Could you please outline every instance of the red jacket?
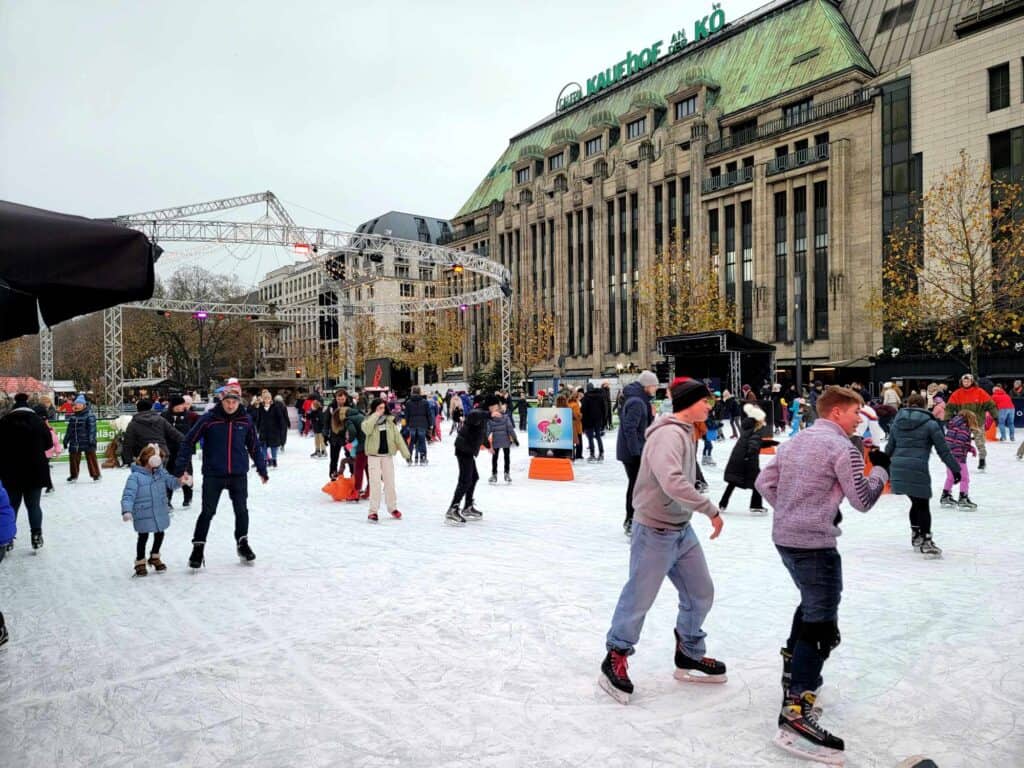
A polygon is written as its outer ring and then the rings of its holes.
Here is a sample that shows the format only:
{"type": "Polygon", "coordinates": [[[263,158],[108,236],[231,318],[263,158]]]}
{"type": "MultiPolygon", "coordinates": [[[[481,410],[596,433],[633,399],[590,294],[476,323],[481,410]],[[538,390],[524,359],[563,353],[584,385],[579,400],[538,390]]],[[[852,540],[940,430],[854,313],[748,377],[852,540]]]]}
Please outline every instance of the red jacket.
{"type": "Polygon", "coordinates": [[[1001,387],[995,387],[993,393],[992,397],[998,409],[1010,409],[1014,408],[1013,402],[1008,394],[1001,387]]]}
{"type": "Polygon", "coordinates": [[[947,404],[946,416],[950,419],[962,410],[972,410],[978,418],[980,423],[984,424],[984,416],[986,412],[990,413],[995,421],[998,417],[998,411],[992,398],[981,386],[974,385],[967,388],[961,387],[952,393],[947,404]]]}

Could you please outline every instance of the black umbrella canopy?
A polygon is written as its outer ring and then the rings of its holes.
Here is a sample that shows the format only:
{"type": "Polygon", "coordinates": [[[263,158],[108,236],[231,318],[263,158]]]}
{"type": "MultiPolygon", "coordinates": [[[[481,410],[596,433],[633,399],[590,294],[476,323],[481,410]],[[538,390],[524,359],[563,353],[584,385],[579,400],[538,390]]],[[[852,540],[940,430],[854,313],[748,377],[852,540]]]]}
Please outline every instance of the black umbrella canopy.
{"type": "Polygon", "coordinates": [[[54,212],[0,200],[0,341],[38,332],[37,308],[48,326],[79,316],[128,302],[151,298],[154,286],[154,262],[162,251],[140,232],[105,221],[54,212]]]}

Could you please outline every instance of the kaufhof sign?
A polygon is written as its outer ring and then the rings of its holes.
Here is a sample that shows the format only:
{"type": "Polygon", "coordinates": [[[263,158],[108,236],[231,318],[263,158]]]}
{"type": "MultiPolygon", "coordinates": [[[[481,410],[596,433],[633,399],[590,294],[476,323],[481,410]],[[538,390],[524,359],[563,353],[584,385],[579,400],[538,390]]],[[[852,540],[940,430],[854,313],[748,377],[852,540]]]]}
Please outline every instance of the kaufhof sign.
{"type": "Polygon", "coordinates": [[[586,80],[586,88],[577,83],[571,83],[562,89],[557,100],[556,111],[560,112],[594,95],[626,78],[634,75],[654,65],[664,51],[666,55],[675,54],[686,47],[709,37],[722,29],[726,22],[725,14],[718,3],[712,5],[712,13],[694,22],[692,40],[688,39],[686,29],[682,28],[673,33],[667,49],[663,40],[658,41],[636,52],[628,50],[623,59],[607,67],[586,80]],[[566,90],[572,86],[576,87],[566,94],[566,90]]]}

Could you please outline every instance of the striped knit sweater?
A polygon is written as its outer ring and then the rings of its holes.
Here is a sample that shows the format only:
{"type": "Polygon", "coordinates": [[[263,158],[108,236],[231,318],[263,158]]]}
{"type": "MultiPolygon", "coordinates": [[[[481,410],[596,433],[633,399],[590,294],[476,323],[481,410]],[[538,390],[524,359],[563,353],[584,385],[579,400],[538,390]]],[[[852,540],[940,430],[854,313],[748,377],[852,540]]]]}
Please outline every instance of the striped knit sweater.
{"type": "Polygon", "coordinates": [[[968,452],[973,453],[977,452],[972,443],[972,433],[963,415],[958,415],[949,421],[946,428],[945,439],[955,459],[961,463],[965,463],[968,452]]]}
{"type": "Polygon", "coordinates": [[[775,544],[800,549],[825,549],[836,547],[836,537],[841,536],[839,508],[844,496],[858,511],[867,511],[879,498],[888,479],[888,473],[880,467],[874,467],[870,475],[865,477],[863,457],[839,425],[823,418],[779,447],[775,459],[762,470],[756,482],[757,489],[774,509],[772,537],[775,544]]]}

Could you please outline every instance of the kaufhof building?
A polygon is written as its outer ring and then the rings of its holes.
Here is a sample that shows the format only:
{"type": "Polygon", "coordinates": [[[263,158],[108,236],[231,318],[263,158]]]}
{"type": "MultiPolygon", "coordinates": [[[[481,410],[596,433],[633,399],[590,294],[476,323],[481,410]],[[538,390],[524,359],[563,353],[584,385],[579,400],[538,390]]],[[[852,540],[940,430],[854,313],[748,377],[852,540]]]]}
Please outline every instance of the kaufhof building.
{"type": "Polygon", "coordinates": [[[570,380],[612,374],[624,367],[646,367],[658,359],[655,339],[640,310],[640,285],[656,260],[667,258],[673,238],[680,238],[700,280],[717,281],[722,296],[736,306],[736,331],[776,345],[778,367],[794,364],[795,288],[803,293],[804,359],[826,361],[866,356],[882,339],[863,317],[863,304],[879,271],[880,231],[871,222],[879,207],[872,169],[880,157],[877,107],[866,85],[877,73],[837,6],[827,0],[780,2],[728,23],[720,9],[681,30],[669,30],[660,44],[640,46],[561,95],[557,112],[515,136],[453,220],[455,242],[472,247],[486,239],[490,256],[511,269],[515,296],[533,297],[557,318],[553,360],[537,375],[554,374],[570,380]]]}

